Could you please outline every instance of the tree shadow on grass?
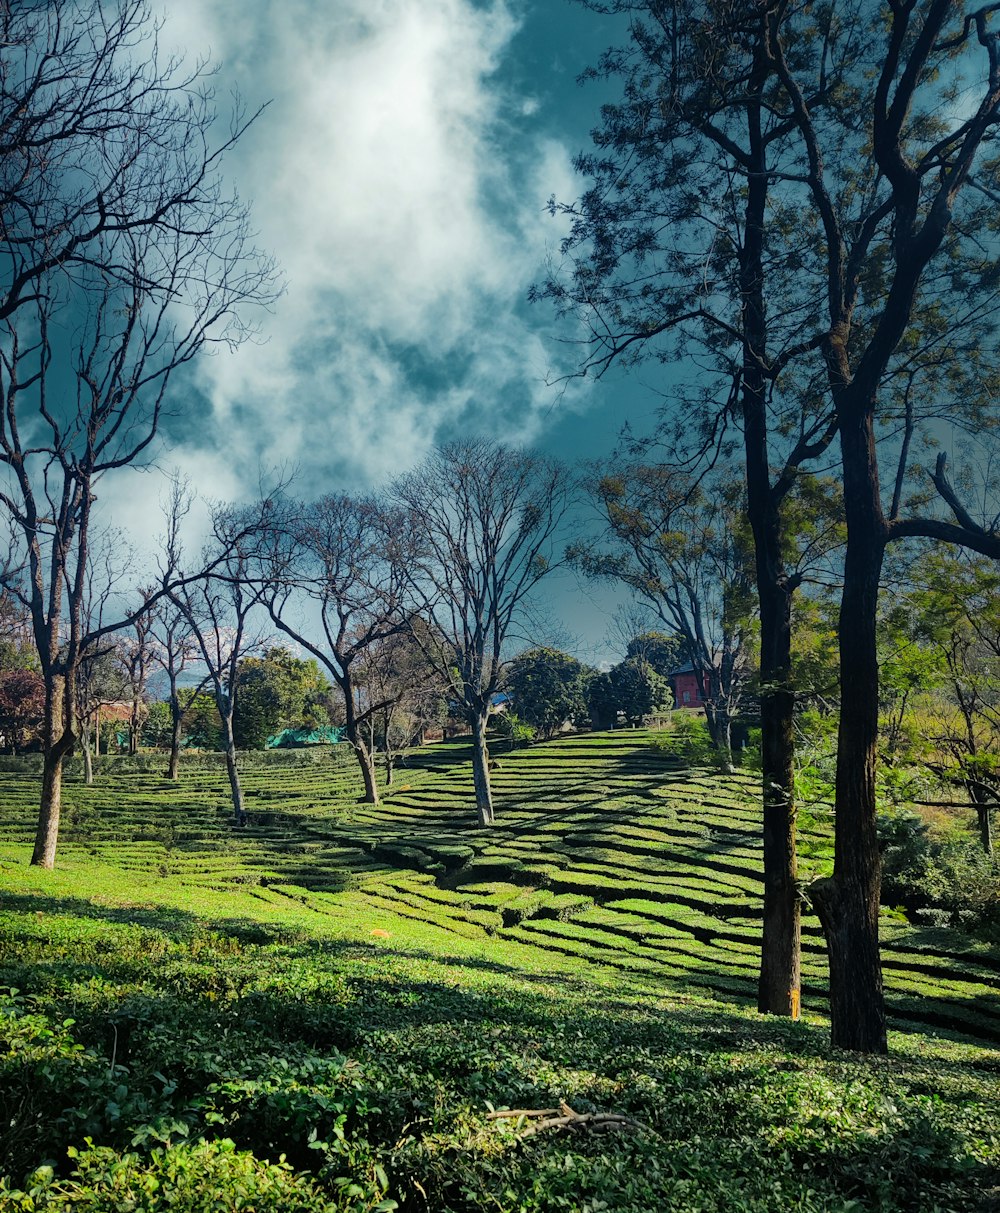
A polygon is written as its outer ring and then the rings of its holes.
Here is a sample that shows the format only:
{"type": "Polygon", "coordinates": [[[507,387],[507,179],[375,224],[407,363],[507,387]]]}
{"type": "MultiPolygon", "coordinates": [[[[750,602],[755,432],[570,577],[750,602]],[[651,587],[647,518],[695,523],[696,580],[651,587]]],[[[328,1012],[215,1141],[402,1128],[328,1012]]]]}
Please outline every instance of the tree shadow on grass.
{"type": "MultiPolygon", "coordinates": [[[[191,1135],[225,1136],[262,1157],[284,1152],[296,1167],[317,1168],[322,1160],[310,1152],[310,1133],[328,1133],[338,1110],[346,1109],[346,1141],[368,1138],[389,1165],[395,1196],[415,1208],[488,1208],[493,1163],[502,1158],[510,1184],[533,1183],[549,1158],[571,1167],[596,1150],[633,1168],[660,1160],[717,1156],[717,1163],[700,1173],[692,1161],[686,1201],[696,1207],[700,1182],[738,1185],[756,1168],[773,1168],[776,1184],[791,1166],[805,1172],[813,1188],[887,1210],[920,1208],[920,1194],[954,1181],[967,1201],[990,1186],[988,1169],[966,1155],[960,1130],[963,1112],[943,1105],[933,1124],[918,1118],[934,1068],[910,1076],[905,1067],[829,1053],[823,1028],[748,1015],[690,996],[660,1003],[552,975],[527,980],[512,966],[442,956],[428,950],[307,939],[282,946],[250,969],[244,953],[195,949],[191,938],[163,965],[149,964],[142,987],[128,990],[113,1008],[86,982],[21,1004],[26,1014],[49,1014],[55,1027],[72,1003],[75,1022],[62,1030],[91,1050],[85,1058],[56,1041],[41,1060],[31,1048],[2,1060],[0,1148],[22,1173],[47,1157],[59,1161],[85,1131],[97,1142],[125,1150],[150,1115],[182,1120],[191,1135]],[[599,1139],[550,1132],[524,1145],[499,1142],[486,1117],[488,1107],[555,1107],[562,1098],[579,1111],[617,1111],[652,1127],[657,1137],[638,1141],[623,1134],[599,1139]],[[883,1087],[891,1080],[903,1127],[883,1121],[883,1087]],[[457,1163],[471,1195],[451,1194],[449,1185],[457,1163]],[[216,984],[192,989],[183,980],[187,962],[192,973],[216,984]],[[817,1103],[817,1074],[830,1076],[817,1103]],[[838,1103],[851,1100],[854,1109],[841,1118],[838,1103]],[[854,1098],[867,1083],[872,1097],[854,1098]]],[[[88,963],[113,978],[113,958],[91,944],[88,963]]],[[[970,1071],[970,1090],[980,1100],[988,1077],[970,1071]]],[[[71,958],[52,955],[41,963],[70,966],[71,958]]],[[[78,902],[65,913],[96,909],[78,902]]]]}

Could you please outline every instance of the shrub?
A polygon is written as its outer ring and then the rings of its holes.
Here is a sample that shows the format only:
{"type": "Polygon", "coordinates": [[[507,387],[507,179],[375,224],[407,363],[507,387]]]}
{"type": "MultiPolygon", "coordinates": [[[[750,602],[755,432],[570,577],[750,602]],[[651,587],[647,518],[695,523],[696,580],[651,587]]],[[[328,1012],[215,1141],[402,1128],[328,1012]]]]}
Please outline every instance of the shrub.
{"type": "Polygon", "coordinates": [[[883,900],[890,904],[898,902],[912,911],[936,911],[932,916],[925,913],[919,915],[920,921],[975,928],[991,923],[1000,915],[1000,869],[995,859],[985,854],[968,831],[951,823],[936,829],[916,812],[904,811],[879,814],[878,827],[883,866],[883,900]]]}
{"type": "Polygon", "coordinates": [[[712,765],[718,761],[719,755],[712,742],[705,721],[692,715],[680,714],[674,717],[671,730],[664,732],[653,739],[652,744],[655,749],[676,755],[691,765],[712,765]]]}
{"type": "MultiPolygon", "coordinates": [[[[332,1213],[345,1205],[331,1200],[307,1177],[295,1174],[287,1163],[261,1161],[248,1152],[238,1151],[232,1141],[226,1139],[153,1149],[147,1158],[137,1153],[119,1153],[108,1147],[94,1147],[89,1140],[85,1149],[69,1148],[68,1153],[76,1165],[71,1178],[56,1180],[52,1167],[41,1167],[31,1176],[24,1191],[7,1189],[0,1181],[0,1205],[31,1213],[66,1209],[78,1213],[156,1213],[168,1209],[173,1213],[218,1213],[223,1210],[244,1210],[260,1213],[332,1213]]],[[[374,1207],[389,1210],[396,1206],[392,1201],[374,1207]]]]}

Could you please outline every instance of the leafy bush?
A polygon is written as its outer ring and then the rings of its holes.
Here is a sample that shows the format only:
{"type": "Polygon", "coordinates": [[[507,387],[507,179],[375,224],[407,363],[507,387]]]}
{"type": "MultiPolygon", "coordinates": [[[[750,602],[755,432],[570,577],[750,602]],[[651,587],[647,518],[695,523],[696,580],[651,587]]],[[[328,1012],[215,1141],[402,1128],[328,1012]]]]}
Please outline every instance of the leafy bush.
{"type": "MultiPolygon", "coordinates": [[[[244,1210],[248,1213],[331,1213],[349,1207],[359,1207],[352,1201],[333,1201],[308,1178],[298,1174],[282,1159],[275,1163],[259,1160],[249,1153],[237,1150],[232,1140],[222,1139],[152,1149],[148,1157],[133,1152],[121,1153],[88,1142],[84,1149],[70,1147],[67,1152],[76,1167],[69,1179],[57,1179],[51,1166],[40,1167],[29,1179],[24,1190],[11,1189],[0,1180],[0,1207],[31,1213],[66,1210],[80,1213],[215,1213],[244,1210]]],[[[370,1204],[366,1207],[387,1210],[397,1207],[392,1201],[370,1204]]]]}
{"type": "Polygon", "coordinates": [[[654,737],[652,744],[655,749],[676,755],[691,765],[714,765],[718,759],[718,752],[713,745],[705,721],[693,715],[685,714],[676,714],[673,719],[671,729],[663,732],[654,737]]]}
{"type": "Polygon", "coordinates": [[[902,904],[912,911],[935,911],[933,917],[924,912],[920,920],[938,925],[946,921],[951,925],[972,928],[988,924],[1000,917],[1000,864],[984,853],[969,831],[949,821],[945,828],[935,828],[919,814],[911,811],[879,814],[878,827],[883,866],[883,901],[902,904]]]}

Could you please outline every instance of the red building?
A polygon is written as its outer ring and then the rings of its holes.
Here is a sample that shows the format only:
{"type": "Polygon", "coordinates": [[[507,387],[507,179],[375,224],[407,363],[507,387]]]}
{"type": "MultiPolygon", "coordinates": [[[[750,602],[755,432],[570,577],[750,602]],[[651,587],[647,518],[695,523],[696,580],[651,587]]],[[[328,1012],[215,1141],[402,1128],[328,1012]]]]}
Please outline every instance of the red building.
{"type": "Polygon", "coordinates": [[[693,665],[689,664],[672,671],[669,678],[674,697],[674,706],[681,708],[698,708],[704,706],[708,693],[708,674],[699,674],[693,665]]]}

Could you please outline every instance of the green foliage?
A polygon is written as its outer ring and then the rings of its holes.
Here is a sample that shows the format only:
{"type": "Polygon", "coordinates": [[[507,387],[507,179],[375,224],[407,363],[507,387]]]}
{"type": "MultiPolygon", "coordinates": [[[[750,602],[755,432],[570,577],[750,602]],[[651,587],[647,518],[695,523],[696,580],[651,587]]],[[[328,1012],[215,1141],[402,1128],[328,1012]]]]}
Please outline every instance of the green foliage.
{"type": "Polygon", "coordinates": [[[705,721],[694,715],[679,713],[672,718],[670,729],[657,734],[653,741],[653,747],[658,750],[675,755],[689,765],[704,766],[718,765],[720,756],[718,750],[713,744],[705,721]]]}
{"type": "Polygon", "coordinates": [[[141,738],[142,745],[152,748],[164,748],[169,747],[172,733],[172,716],[169,703],[162,701],[157,701],[149,704],[146,716],[142,725],[141,738]]]}
{"type": "Polygon", "coordinates": [[[551,648],[535,648],[520,654],[511,663],[507,684],[519,719],[532,728],[544,739],[548,739],[565,723],[580,724],[586,717],[586,671],[582,664],[571,656],[551,648]]]}
{"type": "Polygon", "coordinates": [[[638,658],[649,664],[657,674],[665,678],[682,662],[684,641],[681,636],[654,630],[642,633],[629,640],[626,651],[626,658],[638,658]]]}
{"type": "Polygon", "coordinates": [[[263,749],[267,739],[283,729],[310,729],[331,724],[328,704],[330,688],[314,659],[299,659],[285,648],[271,648],[261,657],[243,657],[238,666],[238,689],[233,726],[237,747],[242,750],[263,749]]]}
{"type": "Polygon", "coordinates": [[[188,695],[185,702],[183,720],[184,745],[197,749],[212,751],[218,751],[221,746],[221,722],[217,706],[213,695],[205,693],[194,695],[188,695]]]}
{"type": "Polygon", "coordinates": [[[497,736],[507,742],[511,750],[528,744],[535,739],[537,731],[535,726],[523,719],[518,713],[509,710],[491,716],[490,721],[491,728],[497,736]]]}
{"type": "Polygon", "coordinates": [[[973,928],[1000,921],[1000,863],[984,853],[966,827],[955,821],[935,827],[915,812],[899,811],[879,814],[878,827],[883,864],[883,900],[890,904],[901,904],[922,917],[923,921],[973,928]]]}
{"type": "MultiPolygon", "coordinates": [[[[759,928],[759,813],[750,779],[679,768],[651,750],[651,733],[572,735],[505,755],[496,774],[499,824],[488,834],[468,828],[467,741],[419,749],[381,806],[358,805],[356,768],[318,760],[286,769],[269,761],[247,772],[248,827],[230,825],[220,755],[196,756],[178,785],[139,770],[66,785],[64,867],[44,875],[22,864],[30,846],[14,834],[34,810],[35,780],[9,774],[0,837],[0,986],[20,988],[0,1000],[0,1210],[197,1210],[209,1208],[367,1210],[407,1208],[469,1213],[487,1208],[648,1213],[649,1209],[839,1212],[973,1209],[1000,1160],[995,1051],[921,1035],[918,1026],[994,1029],[993,954],[974,938],[949,932],[944,955],[926,946],[927,931],[884,923],[890,1011],[911,1030],[893,1036],[893,1066],[829,1052],[819,1009],[825,977],[818,926],[804,916],[805,1021],[793,1024],[757,1016],[752,1007],[759,928]],[[527,1120],[489,1118],[490,1109],[557,1107],[563,1099],[579,1112],[616,1111],[649,1128],[628,1132],[550,1131],[521,1140],[527,1120]]],[[[829,828],[809,822],[811,845],[829,848],[829,828]]]]}
{"type": "Polygon", "coordinates": [[[296,1175],[283,1158],[274,1163],[258,1160],[250,1152],[238,1150],[230,1139],[184,1143],[165,1148],[154,1148],[146,1155],[96,1146],[87,1138],[84,1148],[69,1147],[67,1153],[75,1168],[67,1179],[59,1179],[51,1166],[41,1167],[29,1176],[23,1191],[0,1186],[2,1208],[33,1213],[71,1209],[78,1213],[159,1213],[164,1209],[177,1213],[227,1213],[231,1210],[244,1210],[248,1213],[330,1213],[349,1206],[333,1200],[304,1175],[296,1175]]]}
{"type": "Polygon", "coordinates": [[[628,723],[638,723],[644,715],[669,710],[672,705],[672,694],[669,682],[642,658],[630,657],[613,667],[610,671],[593,676],[587,686],[587,703],[595,728],[613,727],[620,713],[628,723]]]}

